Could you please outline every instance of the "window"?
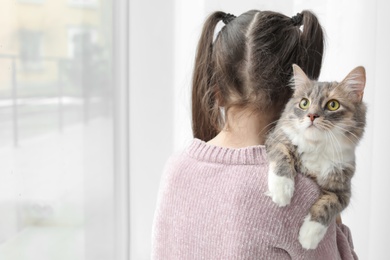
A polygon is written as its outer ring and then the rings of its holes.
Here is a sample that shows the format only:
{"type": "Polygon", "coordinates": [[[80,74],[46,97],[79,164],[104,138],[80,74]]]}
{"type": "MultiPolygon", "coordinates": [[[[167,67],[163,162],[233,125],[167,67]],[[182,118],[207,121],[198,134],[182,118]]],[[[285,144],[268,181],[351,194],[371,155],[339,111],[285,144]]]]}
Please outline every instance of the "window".
{"type": "Polygon", "coordinates": [[[45,0],[17,0],[21,3],[34,4],[40,4],[44,3],[45,0]]]}
{"type": "Polygon", "coordinates": [[[72,6],[81,7],[96,7],[98,4],[97,0],[68,0],[70,5],[72,6]]]}
{"type": "Polygon", "coordinates": [[[97,39],[98,35],[97,31],[93,29],[79,28],[75,27],[77,28],[69,28],[68,31],[68,54],[69,58],[75,58],[80,57],[81,54],[86,52],[89,50],[94,49],[97,44],[97,39]]]}
{"type": "MultiPolygon", "coordinates": [[[[118,184],[122,185],[118,168],[126,170],[118,161],[118,157],[127,158],[115,147],[127,141],[117,140],[117,109],[114,105],[120,93],[114,73],[125,70],[125,66],[117,67],[112,52],[118,41],[113,36],[114,23],[125,31],[120,34],[126,34],[126,22],[120,24],[112,14],[112,10],[119,5],[126,5],[127,1],[101,0],[103,8],[94,1],[64,1],[64,6],[50,1],[20,1],[20,3],[46,3],[41,5],[15,4],[15,0],[5,0],[1,2],[0,16],[6,25],[0,33],[0,241],[0,259],[35,259],[44,260],[57,259],[88,260],[125,259],[126,250],[124,246],[117,250],[119,244],[128,245],[126,227],[128,220],[125,209],[117,215],[118,207],[126,208],[127,203],[118,196],[118,184]],[[66,3],[83,7],[95,6],[89,9],[70,8],[66,3]],[[115,227],[120,220],[120,228],[115,227]]],[[[116,8],[125,12],[126,8],[116,8]]]]}
{"type": "Polygon", "coordinates": [[[43,36],[41,32],[28,30],[21,30],[19,34],[20,57],[22,62],[22,69],[27,70],[42,69],[42,63],[43,41],[43,36]]]}

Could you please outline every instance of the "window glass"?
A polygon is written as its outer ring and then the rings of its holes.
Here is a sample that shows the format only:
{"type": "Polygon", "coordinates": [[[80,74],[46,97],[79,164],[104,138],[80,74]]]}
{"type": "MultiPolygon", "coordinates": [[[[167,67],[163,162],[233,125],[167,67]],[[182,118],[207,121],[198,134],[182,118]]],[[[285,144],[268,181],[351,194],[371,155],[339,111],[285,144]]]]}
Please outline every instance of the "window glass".
{"type": "Polygon", "coordinates": [[[0,259],[36,259],[43,260],[114,259],[114,221],[113,112],[113,93],[111,69],[112,59],[112,0],[65,0],[61,1],[19,0],[2,0],[0,11],[0,114],[0,259]]]}

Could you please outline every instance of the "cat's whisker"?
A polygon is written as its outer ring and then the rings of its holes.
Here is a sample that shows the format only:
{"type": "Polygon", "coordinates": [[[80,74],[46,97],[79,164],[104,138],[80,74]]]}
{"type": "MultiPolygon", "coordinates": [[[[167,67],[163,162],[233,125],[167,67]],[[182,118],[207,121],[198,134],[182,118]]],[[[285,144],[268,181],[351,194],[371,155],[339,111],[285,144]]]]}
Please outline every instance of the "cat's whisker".
{"type": "MultiPolygon", "coordinates": [[[[276,122],[276,123],[279,122],[283,122],[285,126],[293,126],[290,124],[288,124],[294,121],[293,119],[279,119],[281,120],[274,121],[274,122],[269,124],[263,128],[263,129],[272,124],[276,122]]],[[[282,129],[275,129],[276,130],[274,131],[280,130],[282,129]]],[[[271,129],[271,130],[275,130],[273,129],[271,129]]]]}
{"type": "Polygon", "coordinates": [[[333,124],[333,126],[344,131],[343,132],[342,134],[349,140],[354,144],[355,144],[356,146],[357,142],[361,139],[355,135],[355,134],[348,130],[340,126],[336,125],[333,124]],[[352,137],[356,139],[356,141],[351,140],[346,134],[346,133],[350,134],[352,137]]]}
{"type": "Polygon", "coordinates": [[[356,141],[355,141],[350,138],[344,133],[341,134],[352,144],[356,146],[358,144],[358,140],[356,141]]]}
{"type": "Polygon", "coordinates": [[[270,139],[279,143],[281,143],[281,141],[279,141],[279,137],[284,135],[284,133],[282,129],[275,129],[275,132],[273,132],[277,135],[273,136],[269,136],[266,138],[270,138],[270,139]]]}
{"type": "Polygon", "coordinates": [[[350,142],[356,146],[357,146],[359,139],[358,139],[355,141],[351,139],[344,133],[343,132],[343,136],[349,140],[350,142]]]}
{"type": "Polygon", "coordinates": [[[332,131],[328,131],[328,132],[332,138],[335,144],[336,143],[338,145],[338,149],[334,146],[336,152],[338,156],[339,162],[343,162],[344,160],[342,150],[341,144],[340,143],[337,139],[335,135],[332,131]]]}
{"type": "MultiPolygon", "coordinates": [[[[337,124],[339,125],[334,124],[335,126],[336,127],[337,127],[346,131],[350,132],[351,131],[347,130],[347,127],[351,127],[351,125],[345,124],[337,124]]],[[[360,129],[364,129],[363,127],[353,126],[353,128],[360,129]]],[[[352,125],[352,122],[351,123],[352,125]]]]}
{"type": "Polygon", "coordinates": [[[340,145],[336,138],[333,135],[332,137],[332,133],[330,133],[330,135],[333,141],[334,147],[335,155],[333,159],[331,162],[334,167],[339,167],[340,163],[344,161],[344,157],[342,152],[341,149],[340,145]]]}
{"type": "Polygon", "coordinates": [[[268,129],[267,133],[265,134],[269,134],[269,132],[273,130],[272,126],[271,128],[268,128],[272,125],[276,124],[280,121],[286,122],[289,121],[293,121],[291,120],[283,119],[279,119],[277,120],[276,120],[268,124],[264,127],[263,128],[259,133],[258,135],[260,136],[263,132],[264,130],[268,129]]]}
{"type": "Polygon", "coordinates": [[[324,123],[318,125],[317,126],[319,129],[327,131],[331,129],[331,128],[328,124],[324,123]]]}
{"type": "Polygon", "coordinates": [[[332,122],[327,122],[325,123],[324,121],[324,124],[326,124],[332,127],[335,127],[344,131],[342,133],[352,144],[357,145],[357,144],[360,139],[359,137],[358,137],[350,131],[349,131],[346,129],[340,126],[330,123],[332,122]],[[350,139],[345,133],[349,133],[354,139],[356,139],[355,141],[350,139]]]}
{"type": "Polygon", "coordinates": [[[329,144],[330,145],[332,149],[331,148],[332,152],[332,158],[333,160],[331,161],[333,164],[334,157],[335,159],[336,151],[335,153],[336,148],[334,144],[334,142],[332,136],[331,136],[329,131],[325,131],[327,142],[326,143],[326,148],[329,144]]]}
{"type": "MultiPolygon", "coordinates": [[[[329,145],[331,145],[333,158],[332,157],[330,161],[333,165],[334,163],[334,159],[336,158],[336,154],[338,157],[338,155],[333,136],[332,136],[330,131],[327,131],[325,132],[327,137],[329,137],[329,145]]],[[[327,144],[328,146],[328,143],[327,144]]]]}
{"type": "MultiPolygon", "coordinates": [[[[327,147],[329,143],[332,147],[331,148],[334,148],[332,140],[330,140],[330,135],[327,130],[326,132],[325,130],[326,138],[326,142],[327,140],[326,145],[327,147]]],[[[332,154],[333,158],[335,157],[335,153],[334,149],[332,149],[332,154]]]]}
{"type": "MultiPolygon", "coordinates": [[[[353,126],[353,128],[360,129],[365,129],[364,125],[363,127],[353,126]]],[[[347,128],[347,125],[346,126],[347,128]]]]}
{"type": "MultiPolygon", "coordinates": [[[[326,123],[327,122],[323,122],[323,124],[321,124],[319,128],[323,130],[327,137],[329,137],[331,138],[326,140],[329,140],[331,144],[334,149],[332,149],[333,152],[335,149],[338,155],[342,154],[340,152],[342,149],[340,144],[333,132],[331,131],[332,127],[331,125],[326,123]],[[333,144],[335,143],[337,142],[338,147],[337,147],[333,144]]],[[[339,155],[339,159],[341,160],[342,159],[339,155]]]]}

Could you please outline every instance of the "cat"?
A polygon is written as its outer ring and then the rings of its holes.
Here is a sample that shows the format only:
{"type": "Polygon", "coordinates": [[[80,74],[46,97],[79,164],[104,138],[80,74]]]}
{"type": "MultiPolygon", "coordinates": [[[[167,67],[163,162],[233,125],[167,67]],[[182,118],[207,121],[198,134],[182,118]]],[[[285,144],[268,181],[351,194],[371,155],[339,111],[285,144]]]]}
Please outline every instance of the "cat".
{"type": "Polygon", "coordinates": [[[278,206],[285,206],[289,204],[294,192],[294,178],[297,173],[305,175],[315,180],[320,187],[321,195],[311,208],[300,229],[299,236],[299,241],[304,249],[315,249],[324,236],[329,225],[349,203],[351,195],[351,179],[355,171],[355,149],[363,134],[366,121],[366,106],[362,100],[366,79],[364,67],[355,67],[342,82],[321,82],[310,80],[299,66],[293,65],[292,87],[294,91],[274,129],[269,133],[265,144],[269,160],[268,181],[268,194],[278,206]]]}

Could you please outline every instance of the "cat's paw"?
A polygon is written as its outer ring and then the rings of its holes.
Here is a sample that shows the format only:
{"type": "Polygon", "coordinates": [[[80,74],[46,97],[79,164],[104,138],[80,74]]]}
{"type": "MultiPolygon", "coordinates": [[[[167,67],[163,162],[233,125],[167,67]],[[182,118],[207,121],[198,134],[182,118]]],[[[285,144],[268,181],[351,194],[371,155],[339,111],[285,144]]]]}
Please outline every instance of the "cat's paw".
{"type": "Polygon", "coordinates": [[[326,233],[327,229],[327,227],[320,223],[315,221],[311,221],[311,215],[309,214],[305,219],[303,224],[300,229],[299,234],[299,241],[303,248],[308,250],[309,249],[316,249],[318,245],[323,238],[326,233]]]}
{"type": "Polygon", "coordinates": [[[281,176],[276,175],[274,171],[274,163],[271,163],[269,168],[268,177],[268,192],[265,194],[271,197],[273,202],[275,202],[278,206],[282,207],[287,205],[290,204],[294,191],[294,180],[291,179],[287,177],[281,176]]]}

